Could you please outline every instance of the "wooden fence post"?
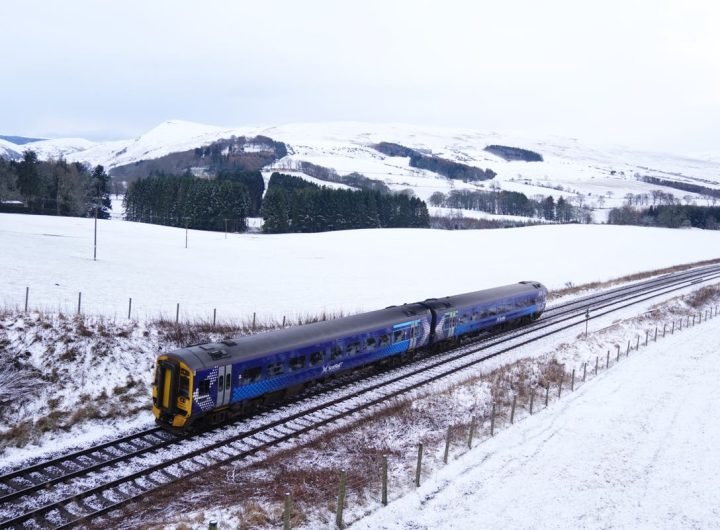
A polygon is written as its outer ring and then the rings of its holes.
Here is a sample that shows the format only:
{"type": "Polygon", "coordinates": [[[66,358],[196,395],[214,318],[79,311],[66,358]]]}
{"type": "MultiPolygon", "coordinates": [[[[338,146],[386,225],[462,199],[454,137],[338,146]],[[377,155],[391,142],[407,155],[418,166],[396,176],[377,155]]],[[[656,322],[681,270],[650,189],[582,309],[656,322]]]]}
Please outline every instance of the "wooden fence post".
{"type": "Polygon", "coordinates": [[[77,314],[80,315],[81,313],[81,306],[82,294],[80,291],[78,294],[78,303],[77,314]]]}
{"type": "Polygon", "coordinates": [[[286,324],[286,317],[285,315],[283,316],[282,327],[284,328],[286,324]]]}
{"type": "Polygon", "coordinates": [[[448,426],[446,435],[446,439],[444,455],[443,460],[444,464],[447,464],[448,462],[449,449],[450,445],[451,428],[452,427],[448,426]]]}
{"type": "Polygon", "coordinates": [[[666,323],[664,323],[663,328],[663,333],[662,337],[665,338],[666,334],[666,323]]]}
{"type": "Polygon", "coordinates": [[[419,442],[418,447],[418,451],[416,471],[415,482],[415,486],[418,487],[420,486],[421,470],[422,464],[423,448],[423,444],[419,442]]]}
{"type": "Polygon", "coordinates": [[[491,417],[491,436],[494,436],[494,428],[495,420],[496,404],[494,400],[492,404],[491,417]]]}
{"type": "Polygon", "coordinates": [[[292,505],[292,500],[290,491],[285,493],[284,514],[284,530],[290,530],[290,524],[292,505]]]}
{"type": "Polygon", "coordinates": [[[546,409],[548,407],[549,397],[549,389],[550,385],[549,380],[546,387],[545,405],[546,409]]]}
{"type": "Polygon", "coordinates": [[[658,330],[657,325],[655,329],[654,342],[657,342],[658,330]]]}
{"type": "Polygon", "coordinates": [[[646,348],[648,344],[649,330],[646,330],[646,336],[644,346],[646,346],[646,348]]]}
{"type": "Polygon", "coordinates": [[[26,288],[25,303],[24,310],[27,314],[28,309],[29,293],[29,286],[27,287],[26,288]]]}
{"type": "Polygon", "coordinates": [[[533,408],[535,392],[535,387],[531,388],[530,402],[529,407],[529,414],[532,415],[533,413],[533,408]]]}
{"type": "MultiPolygon", "coordinates": [[[[599,356],[596,356],[595,372],[595,376],[597,376],[598,372],[599,358],[599,356]]],[[[609,360],[609,349],[607,352],[608,358],[609,360]]]]}
{"type": "Polygon", "coordinates": [[[340,484],[338,494],[337,506],[336,521],[336,526],[339,530],[344,528],[343,519],[343,512],[345,500],[346,488],[346,483],[347,477],[345,468],[341,470],[340,484]]]}
{"type": "MultiPolygon", "coordinates": [[[[636,351],[640,350],[639,349],[640,337],[639,335],[637,336],[636,351]]],[[[628,352],[629,354],[629,350],[628,348],[628,352]]]]}
{"type": "Polygon", "coordinates": [[[587,362],[585,362],[583,366],[583,383],[587,382],[586,381],[587,369],[587,362]]]}
{"type": "Polygon", "coordinates": [[[129,299],[128,310],[128,320],[132,319],[131,318],[132,300],[131,296],[129,299]]]}
{"type": "Polygon", "coordinates": [[[255,330],[256,326],[256,313],[254,312],[253,314],[252,329],[255,330]]]}
{"type": "Polygon", "coordinates": [[[511,408],[511,424],[514,424],[514,418],[516,406],[516,399],[517,395],[513,396],[513,400],[511,408]]]}
{"type": "Polygon", "coordinates": [[[210,519],[208,526],[208,530],[218,530],[218,524],[217,520],[212,519],[211,521],[210,519]]]}
{"type": "Polygon", "coordinates": [[[217,327],[216,326],[216,322],[217,310],[218,309],[214,308],[213,313],[213,328],[217,327]]]}
{"type": "Polygon", "coordinates": [[[563,377],[561,376],[558,386],[558,400],[561,396],[562,388],[563,377]]]}
{"type": "Polygon", "coordinates": [[[383,506],[387,506],[388,500],[388,455],[383,455],[382,480],[382,496],[381,501],[383,506]]]}
{"type": "Polygon", "coordinates": [[[180,305],[181,304],[177,303],[176,312],[176,324],[180,323],[179,322],[179,313],[180,305]]]}
{"type": "Polygon", "coordinates": [[[672,322],[671,335],[674,335],[675,324],[674,319],[672,322]]]}
{"type": "Polygon", "coordinates": [[[472,449],[472,442],[474,434],[475,426],[475,417],[473,417],[471,421],[470,428],[470,430],[468,440],[468,450],[472,449]]]}
{"type": "Polygon", "coordinates": [[[574,391],[575,373],[575,369],[573,369],[571,379],[571,392],[574,391]]]}

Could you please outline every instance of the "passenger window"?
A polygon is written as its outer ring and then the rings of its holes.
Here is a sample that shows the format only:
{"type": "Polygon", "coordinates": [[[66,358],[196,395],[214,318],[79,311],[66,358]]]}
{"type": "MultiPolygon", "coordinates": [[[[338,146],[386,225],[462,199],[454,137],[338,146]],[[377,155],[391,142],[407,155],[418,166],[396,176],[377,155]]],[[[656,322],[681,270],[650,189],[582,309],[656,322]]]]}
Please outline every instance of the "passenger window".
{"type": "Polygon", "coordinates": [[[389,335],[385,334],[380,337],[380,347],[388,345],[390,343],[390,339],[389,335]]]}
{"type": "Polygon", "coordinates": [[[353,355],[358,352],[360,348],[360,344],[358,343],[353,343],[349,345],[348,345],[346,349],[348,355],[353,355]]]}
{"type": "Polygon", "coordinates": [[[376,345],[376,340],[373,338],[371,337],[366,340],[366,345],[367,349],[374,349],[376,345]]]}
{"type": "Polygon", "coordinates": [[[314,366],[323,362],[323,356],[322,352],[318,351],[310,353],[310,365],[314,366]]]}
{"type": "Polygon", "coordinates": [[[250,368],[245,370],[242,375],[242,380],[246,383],[251,383],[256,381],[260,378],[261,374],[261,367],[250,368]]]}
{"type": "Polygon", "coordinates": [[[229,373],[227,374],[226,375],[226,390],[229,390],[231,387],[231,374],[229,373]]]}
{"type": "Polygon", "coordinates": [[[334,360],[342,356],[342,349],[336,346],[331,349],[330,360],[334,360]]]}
{"type": "Polygon", "coordinates": [[[218,391],[221,392],[224,390],[224,376],[220,376],[218,379],[218,391]]]}
{"type": "Polygon", "coordinates": [[[295,371],[300,370],[304,368],[305,362],[305,358],[302,356],[298,356],[300,357],[295,357],[290,359],[289,364],[290,371],[295,371]]]}
{"type": "Polygon", "coordinates": [[[281,362],[275,362],[277,363],[272,363],[268,365],[267,370],[268,375],[271,376],[275,376],[283,373],[284,369],[283,368],[283,363],[281,362]]]}
{"type": "Polygon", "coordinates": [[[394,332],[393,339],[395,343],[402,341],[404,338],[404,334],[403,330],[398,330],[394,332]]]}

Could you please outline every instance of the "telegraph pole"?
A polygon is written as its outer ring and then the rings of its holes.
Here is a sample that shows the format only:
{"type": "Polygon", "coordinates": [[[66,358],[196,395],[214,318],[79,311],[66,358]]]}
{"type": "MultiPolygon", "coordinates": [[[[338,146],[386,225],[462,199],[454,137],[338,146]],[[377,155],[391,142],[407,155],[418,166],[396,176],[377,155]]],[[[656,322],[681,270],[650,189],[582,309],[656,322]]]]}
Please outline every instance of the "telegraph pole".
{"type": "Polygon", "coordinates": [[[97,231],[98,205],[97,196],[96,198],[94,212],[94,241],[93,260],[96,261],[97,249],[97,231]]]}

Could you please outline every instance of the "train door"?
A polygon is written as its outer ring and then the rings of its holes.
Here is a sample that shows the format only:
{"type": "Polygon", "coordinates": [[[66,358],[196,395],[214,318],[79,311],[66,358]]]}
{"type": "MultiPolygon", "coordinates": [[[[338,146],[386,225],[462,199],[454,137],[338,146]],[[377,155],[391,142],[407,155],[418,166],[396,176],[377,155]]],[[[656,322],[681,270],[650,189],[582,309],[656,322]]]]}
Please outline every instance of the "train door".
{"type": "Polygon", "coordinates": [[[454,310],[446,313],[445,318],[446,337],[449,338],[453,337],[455,334],[455,329],[457,325],[458,317],[458,310],[454,310]]]}
{"type": "Polygon", "coordinates": [[[218,367],[217,393],[216,406],[218,407],[226,405],[230,402],[232,386],[231,382],[232,376],[232,365],[218,367]]]}

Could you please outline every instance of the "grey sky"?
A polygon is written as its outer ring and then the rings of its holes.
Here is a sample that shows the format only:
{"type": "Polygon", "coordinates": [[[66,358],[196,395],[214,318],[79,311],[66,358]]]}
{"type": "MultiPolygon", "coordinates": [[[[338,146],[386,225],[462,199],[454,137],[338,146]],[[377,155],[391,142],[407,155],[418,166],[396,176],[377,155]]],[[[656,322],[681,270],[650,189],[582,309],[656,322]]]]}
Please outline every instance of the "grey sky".
{"type": "Polygon", "coordinates": [[[720,151],[720,5],[711,0],[608,0],[592,2],[574,0],[436,1],[195,1],[3,1],[0,64],[0,133],[44,136],[83,136],[94,140],[135,136],[167,119],[182,119],[227,126],[278,124],[301,121],[389,121],[576,137],[588,143],[618,143],[640,148],[681,152],[720,151]]]}

